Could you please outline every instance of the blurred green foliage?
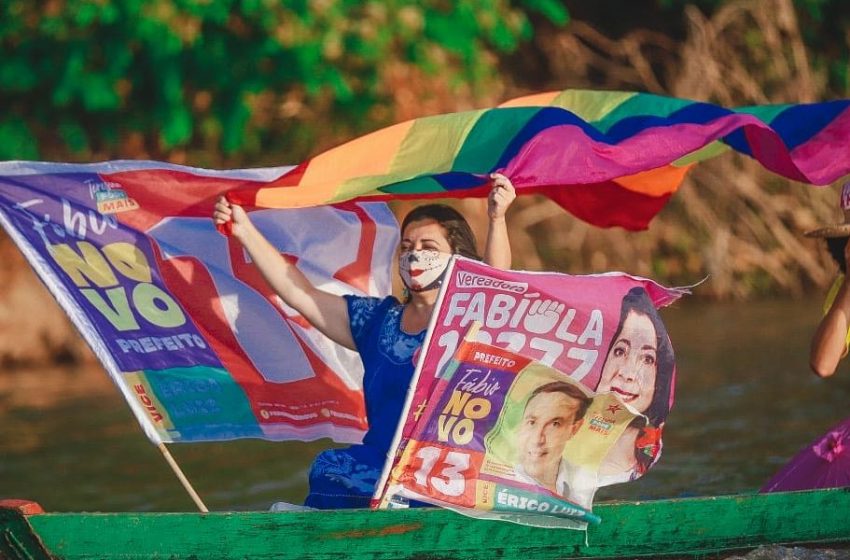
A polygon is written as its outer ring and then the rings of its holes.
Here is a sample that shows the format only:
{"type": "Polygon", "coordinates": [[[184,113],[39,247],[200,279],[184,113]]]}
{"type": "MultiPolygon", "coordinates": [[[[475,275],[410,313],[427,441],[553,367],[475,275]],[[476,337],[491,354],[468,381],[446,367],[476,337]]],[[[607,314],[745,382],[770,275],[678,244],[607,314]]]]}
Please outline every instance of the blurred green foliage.
{"type": "Polygon", "coordinates": [[[408,65],[431,75],[448,76],[473,88],[485,85],[498,73],[494,63],[498,53],[513,51],[532,35],[531,14],[561,26],[569,19],[567,10],[558,0],[468,0],[460,3],[446,0],[2,0],[0,12],[0,159],[31,159],[57,155],[84,160],[95,155],[133,155],[132,140],[139,144],[134,151],[161,158],[177,149],[203,148],[213,161],[192,161],[203,166],[228,156],[230,162],[256,161],[275,139],[288,138],[290,157],[302,157],[315,134],[315,124],[350,127],[349,133],[361,132],[393,120],[388,111],[374,111],[391,97],[382,74],[392,63],[408,65]],[[299,107],[313,108],[313,124],[308,110],[299,119],[299,107]]]}
{"type": "MultiPolygon", "coordinates": [[[[520,88],[551,87],[543,75],[548,63],[525,64],[534,57],[507,57],[527,50],[546,58],[530,40],[535,29],[561,27],[572,17],[588,21],[605,35],[616,37],[634,28],[645,28],[678,40],[684,36],[684,9],[691,4],[710,15],[731,0],[609,0],[603,3],[574,0],[1,0],[0,5],[0,159],[54,159],[86,161],[99,158],[150,157],[213,167],[222,166],[293,163],[346,139],[397,121],[398,87],[406,80],[420,80],[408,89],[418,94],[433,87],[435,96],[452,97],[453,87],[465,101],[498,97],[508,82],[520,88]]],[[[793,0],[813,64],[827,77],[826,94],[841,97],[850,91],[849,14],[845,0],[793,0]]]]}

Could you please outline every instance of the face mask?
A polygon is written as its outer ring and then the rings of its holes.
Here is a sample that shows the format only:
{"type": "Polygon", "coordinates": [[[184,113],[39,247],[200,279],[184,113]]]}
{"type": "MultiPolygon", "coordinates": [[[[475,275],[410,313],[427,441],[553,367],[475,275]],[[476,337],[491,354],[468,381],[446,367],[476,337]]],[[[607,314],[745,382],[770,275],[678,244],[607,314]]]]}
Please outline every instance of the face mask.
{"type": "Polygon", "coordinates": [[[403,251],[399,257],[399,269],[402,280],[406,287],[413,292],[427,291],[439,287],[442,280],[452,254],[433,250],[403,251]]]}

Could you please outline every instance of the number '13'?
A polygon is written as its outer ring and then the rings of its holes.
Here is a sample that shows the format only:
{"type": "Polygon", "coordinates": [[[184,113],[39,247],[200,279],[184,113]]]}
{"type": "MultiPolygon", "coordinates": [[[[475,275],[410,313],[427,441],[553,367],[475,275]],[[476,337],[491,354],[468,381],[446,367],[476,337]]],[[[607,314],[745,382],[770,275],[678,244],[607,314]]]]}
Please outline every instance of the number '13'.
{"type": "Polygon", "coordinates": [[[432,487],[439,492],[447,496],[455,497],[460,496],[464,493],[466,480],[461,473],[469,467],[470,461],[470,455],[455,451],[446,452],[444,459],[440,460],[444,450],[434,447],[423,447],[416,452],[415,456],[423,462],[414,474],[414,481],[421,486],[432,487]]]}

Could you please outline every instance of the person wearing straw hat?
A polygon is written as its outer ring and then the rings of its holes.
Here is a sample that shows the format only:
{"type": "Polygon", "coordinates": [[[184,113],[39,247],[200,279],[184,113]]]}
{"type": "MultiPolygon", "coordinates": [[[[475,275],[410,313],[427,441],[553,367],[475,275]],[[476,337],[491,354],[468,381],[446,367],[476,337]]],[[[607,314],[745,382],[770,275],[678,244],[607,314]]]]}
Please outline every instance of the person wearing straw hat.
{"type": "Polygon", "coordinates": [[[828,377],[834,374],[841,359],[847,355],[850,347],[850,286],[845,280],[848,274],[848,263],[850,261],[850,190],[850,181],[843,185],[840,202],[845,221],[803,233],[808,237],[825,238],[829,252],[839,267],[839,274],[828,293],[824,305],[824,315],[812,339],[810,354],[810,366],[815,374],[823,378],[828,377]]]}

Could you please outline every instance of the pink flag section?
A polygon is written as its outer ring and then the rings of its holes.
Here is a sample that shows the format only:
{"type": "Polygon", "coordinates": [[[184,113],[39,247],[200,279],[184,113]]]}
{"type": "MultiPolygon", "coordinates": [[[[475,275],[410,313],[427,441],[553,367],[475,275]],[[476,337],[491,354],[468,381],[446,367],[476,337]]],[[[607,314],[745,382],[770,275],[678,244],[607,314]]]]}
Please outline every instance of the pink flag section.
{"type": "Polygon", "coordinates": [[[777,492],[807,490],[819,488],[834,488],[850,486],[850,418],[847,418],[805,447],[786,464],[761,488],[760,492],[777,492]]]}
{"type": "Polygon", "coordinates": [[[580,276],[500,270],[456,256],[443,284],[393,448],[376,495],[376,507],[395,507],[409,499],[425,501],[475,515],[502,518],[526,524],[576,528],[597,520],[590,510],[597,487],[637,479],[660,458],[661,436],[672,403],[675,378],[673,349],[657,310],[681,297],[688,290],[666,288],[650,280],[619,273],[580,276]]]}
{"type": "MultiPolygon", "coordinates": [[[[252,437],[274,440],[332,438],[340,442],[358,442],[367,428],[361,385],[363,367],[357,354],[333,344],[272,293],[239,244],[215,231],[211,216],[216,197],[246,182],[269,181],[292,168],[216,171],[189,168],[157,162],[111,162],[87,165],[10,162],[0,164],[0,221],[96,353],[125,396],[148,435],[155,442],[205,441],[252,437]],[[173,182],[157,180],[172,173],[193,181],[173,182]]],[[[383,203],[351,203],[295,210],[247,208],[255,224],[284,257],[295,263],[317,286],[334,293],[383,296],[391,291],[390,264],[399,237],[394,215],[383,203]]]]}

